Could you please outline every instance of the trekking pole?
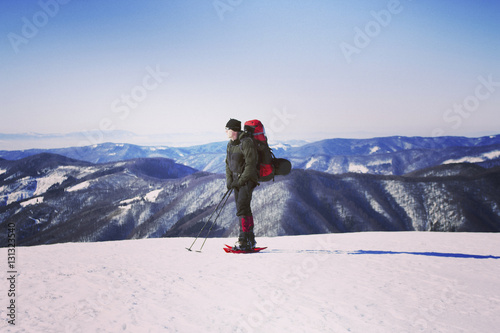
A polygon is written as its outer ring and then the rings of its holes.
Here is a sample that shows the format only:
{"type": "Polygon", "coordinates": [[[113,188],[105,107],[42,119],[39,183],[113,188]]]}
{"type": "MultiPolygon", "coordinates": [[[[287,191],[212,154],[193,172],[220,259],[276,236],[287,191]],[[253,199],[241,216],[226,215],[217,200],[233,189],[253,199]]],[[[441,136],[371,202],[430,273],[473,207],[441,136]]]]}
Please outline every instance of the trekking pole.
{"type": "Polygon", "coordinates": [[[224,195],[221,200],[212,213],[209,218],[204,224],[198,234],[189,248],[185,248],[189,251],[193,251],[191,250],[193,246],[212,217],[218,209],[221,203],[226,199],[226,202],[229,195],[231,191],[232,193],[232,189],[228,189],[224,195]]]}
{"type": "Polygon", "coordinates": [[[211,225],[203,242],[199,250],[195,251],[200,253],[214,225],[224,208],[228,199],[229,199],[230,195],[230,194],[232,191],[232,189],[230,189],[229,194],[226,198],[223,205],[222,206],[214,220],[211,225]]]}

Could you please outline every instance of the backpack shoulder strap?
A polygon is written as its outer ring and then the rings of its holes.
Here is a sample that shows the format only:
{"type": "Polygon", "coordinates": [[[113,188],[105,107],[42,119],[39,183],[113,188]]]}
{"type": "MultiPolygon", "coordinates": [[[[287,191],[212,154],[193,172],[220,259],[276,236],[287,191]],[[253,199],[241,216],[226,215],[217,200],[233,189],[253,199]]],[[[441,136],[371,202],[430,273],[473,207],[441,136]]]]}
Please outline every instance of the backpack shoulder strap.
{"type": "Polygon", "coordinates": [[[240,139],[240,143],[238,145],[242,153],[243,153],[243,150],[242,145],[244,140],[248,140],[248,139],[252,140],[252,141],[253,143],[253,139],[252,139],[248,136],[245,136],[240,139]]]}

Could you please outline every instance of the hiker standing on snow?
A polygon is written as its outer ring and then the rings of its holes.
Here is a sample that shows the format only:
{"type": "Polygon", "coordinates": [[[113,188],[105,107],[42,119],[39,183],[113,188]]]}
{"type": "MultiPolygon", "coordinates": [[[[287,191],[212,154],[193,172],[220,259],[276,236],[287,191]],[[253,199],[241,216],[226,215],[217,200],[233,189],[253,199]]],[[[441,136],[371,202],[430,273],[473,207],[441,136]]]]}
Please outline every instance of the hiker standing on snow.
{"type": "Polygon", "coordinates": [[[227,188],[234,190],[237,213],[235,214],[241,219],[240,230],[238,240],[234,246],[233,249],[249,250],[255,247],[254,222],[250,205],[253,191],[258,182],[258,175],[257,166],[258,158],[256,148],[251,137],[246,136],[241,130],[241,122],[235,119],[230,119],[226,125],[226,131],[227,135],[230,140],[227,145],[226,168],[226,172],[227,188]]]}

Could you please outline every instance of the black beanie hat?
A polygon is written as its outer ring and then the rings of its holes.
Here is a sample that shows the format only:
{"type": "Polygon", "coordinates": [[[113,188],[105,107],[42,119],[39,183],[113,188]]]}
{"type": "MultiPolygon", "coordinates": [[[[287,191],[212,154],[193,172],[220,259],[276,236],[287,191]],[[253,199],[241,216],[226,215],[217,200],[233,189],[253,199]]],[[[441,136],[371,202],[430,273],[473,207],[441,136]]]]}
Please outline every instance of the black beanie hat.
{"type": "Polygon", "coordinates": [[[241,130],[241,122],[235,119],[232,119],[232,118],[227,122],[226,127],[228,129],[230,129],[234,131],[240,132],[241,130]]]}

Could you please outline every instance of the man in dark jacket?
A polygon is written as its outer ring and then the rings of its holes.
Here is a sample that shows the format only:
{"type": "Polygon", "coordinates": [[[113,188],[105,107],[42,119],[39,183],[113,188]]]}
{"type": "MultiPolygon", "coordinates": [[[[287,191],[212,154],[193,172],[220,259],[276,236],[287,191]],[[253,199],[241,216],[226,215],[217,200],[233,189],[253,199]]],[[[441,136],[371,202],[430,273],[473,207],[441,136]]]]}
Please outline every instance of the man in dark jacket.
{"type": "Polygon", "coordinates": [[[253,191],[258,183],[258,173],[257,168],[258,158],[256,148],[251,137],[246,136],[241,130],[241,122],[235,119],[230,119],[226,125],[226,132],[230,140],[227,145],[226,168],[226,175],[227,187],[234,190],[237,213],[236,214],[241,220],[239,237],[234,247],[236,249],[250,250],[255,247],[254,222],[252,212],[250,205],[253,191]]]}

